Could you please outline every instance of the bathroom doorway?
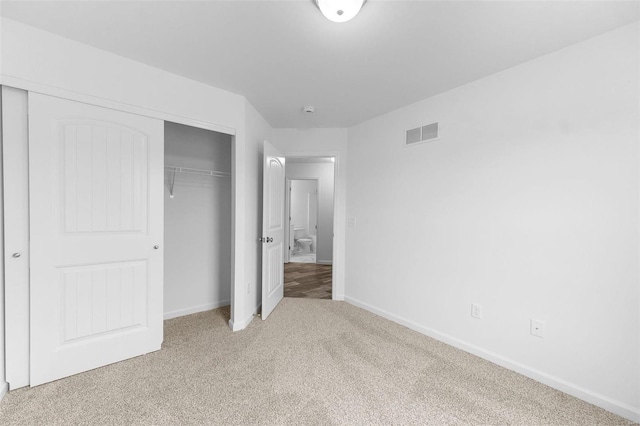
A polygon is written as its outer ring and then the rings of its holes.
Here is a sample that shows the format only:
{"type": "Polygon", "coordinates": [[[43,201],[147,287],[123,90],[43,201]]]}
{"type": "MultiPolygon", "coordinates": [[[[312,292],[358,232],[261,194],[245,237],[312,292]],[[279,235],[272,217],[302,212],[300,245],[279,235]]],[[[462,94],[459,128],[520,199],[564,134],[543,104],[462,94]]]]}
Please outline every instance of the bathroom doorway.
{"type": "Polygon", "coordinates": [[[316,263],[317,244],[318,202],[318,178],[306,178],[304,179],[287,179],[289,194],[289,261],[292,263],[316,263]]]}
{"type": "Polygon", "coordinates": [[[335,157],[303,157],[295,158],[287,157],[285,169],[286,173],[286,205],[285,210],[288,214],[289,223],[285,228],[285,239],[288,243],[288,250],[285,250],[285,283],[284,296],[331,299],[333,292],[333,242],[334,217],[335,157]]]}

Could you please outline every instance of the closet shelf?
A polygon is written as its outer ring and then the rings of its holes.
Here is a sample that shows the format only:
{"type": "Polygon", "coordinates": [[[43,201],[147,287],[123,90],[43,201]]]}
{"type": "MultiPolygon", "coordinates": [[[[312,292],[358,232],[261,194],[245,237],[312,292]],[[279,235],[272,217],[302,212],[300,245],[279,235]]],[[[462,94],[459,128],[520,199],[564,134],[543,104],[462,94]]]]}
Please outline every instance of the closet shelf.
{"type": "Polygon", "coordinates": [[[190,168],[174,166],[165,166],[165,172],[167,172],[171,175],[170,186],[170,198],[174,198],[174,187],[176,174],[181,174],[194,176],[220,178],[227,178],[231,176],[231,173],[222,171],[214,170],[207,170],[190,168]]]}
{"type": "Polygon", "coordinates": [[[186,174],[203,176],[220,177],[222,178],[231,176],[232,173],[215,170],[206,170],[190,168],[181,167],[173,166],[165,166],[165,171],[175,173],[179,173],[186,174]]]}

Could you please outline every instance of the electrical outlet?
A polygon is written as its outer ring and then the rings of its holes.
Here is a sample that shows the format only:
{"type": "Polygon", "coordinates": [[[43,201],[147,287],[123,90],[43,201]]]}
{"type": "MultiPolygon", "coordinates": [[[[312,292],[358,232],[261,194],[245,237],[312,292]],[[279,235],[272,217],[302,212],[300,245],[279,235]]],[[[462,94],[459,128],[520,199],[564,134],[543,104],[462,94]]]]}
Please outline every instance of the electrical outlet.
{"type": "Polygon", "coordinates": [[[535,319],[531,318],[533,319],[530,319],[530,333],[535,336],[539,337],[544,338],[545,330],[545,325],[544,321],[539,320],[535,319]]]}
{"type": "Polygon", "coordinates": [[[354,228],[357,226],[357,222],[355,217],[349,217],[347,220],[347,227],[354,228]]]}
{"type": "Polygon", "coordinates": [[[479,304],[473,303],[471,309],[471,315],[476,318],[481,319],[483,315],[483,309],[481,305],[479,304]]]}

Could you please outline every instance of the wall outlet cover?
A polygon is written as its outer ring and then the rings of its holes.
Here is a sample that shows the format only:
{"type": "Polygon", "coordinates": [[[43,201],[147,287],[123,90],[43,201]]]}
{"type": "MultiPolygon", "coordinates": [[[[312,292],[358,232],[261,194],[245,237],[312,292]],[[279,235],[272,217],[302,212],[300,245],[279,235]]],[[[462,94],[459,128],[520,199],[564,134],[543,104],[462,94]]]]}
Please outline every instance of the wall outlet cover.
{"type": "Polygon", "coordinates": [[[533,319],[534,318],[530,319],[530,333],[535,336],[539,337],[544,338],[545,332],[545,322],[541,320],[533,319]]]}

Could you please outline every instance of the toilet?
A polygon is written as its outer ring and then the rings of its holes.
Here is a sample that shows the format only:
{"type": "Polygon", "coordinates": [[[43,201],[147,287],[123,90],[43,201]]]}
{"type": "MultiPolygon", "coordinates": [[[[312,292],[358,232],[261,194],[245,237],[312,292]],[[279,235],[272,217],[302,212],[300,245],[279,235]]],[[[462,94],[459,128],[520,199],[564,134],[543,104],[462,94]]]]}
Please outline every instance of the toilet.
{"type": "Polygon", "coordinates": [[[294,227],[294,244],[298,249],[300,253],[311,253],[311,246],[314,240],[310,237],[304,237],[306,229],[301,227],[294,227]]]}
{"type": "Polygon", "coordinates": [[[305,253],[310,253],[311,251],[311,246],[313,242],[314,241],[310,238],[301,238],[297,240],[300,248],[300,252],[305,253]]]}

